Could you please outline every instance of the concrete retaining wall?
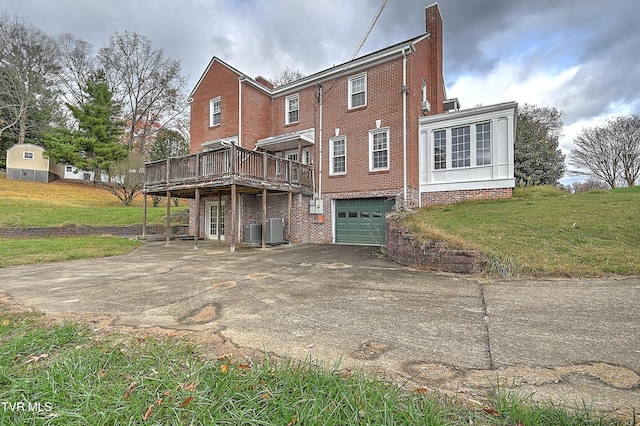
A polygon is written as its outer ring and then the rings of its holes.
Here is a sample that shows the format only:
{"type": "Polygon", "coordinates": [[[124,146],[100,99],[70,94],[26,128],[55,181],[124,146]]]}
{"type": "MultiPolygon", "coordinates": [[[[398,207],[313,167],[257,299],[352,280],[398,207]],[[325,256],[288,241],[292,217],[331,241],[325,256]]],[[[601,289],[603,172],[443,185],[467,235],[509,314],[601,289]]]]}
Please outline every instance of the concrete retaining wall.
{"type": "Polygon", "coordinates": [[[398,220],[392,215],[387,218],[386,247],[387,257],[394,262],[417,269],[459,273],[476,273],[482,271],[485,263],[485,257],[483,253],[475,250],[461,250],[448,248],[446,242],[436,241],[418,241],[415,236],[411,234],[407,228],[402,227],[398,220]]]}

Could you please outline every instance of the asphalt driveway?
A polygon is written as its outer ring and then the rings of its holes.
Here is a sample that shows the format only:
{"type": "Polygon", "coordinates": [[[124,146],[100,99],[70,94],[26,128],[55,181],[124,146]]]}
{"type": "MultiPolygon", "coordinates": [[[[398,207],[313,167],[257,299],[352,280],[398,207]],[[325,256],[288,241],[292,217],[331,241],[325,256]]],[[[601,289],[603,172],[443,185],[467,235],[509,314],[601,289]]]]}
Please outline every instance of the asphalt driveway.
{"type": "Polygon", "coordinates": [[[0,269],[0,292],[14,302],[51,314],[109,315],[114,325],[189,330],[203,336],[218,335],[240,347],[252,348],[282,356],[317,359],[332,366],[338,360],[341,366],[365,368],[412,385],[473,397],[498,382],[570,405],[586,401],[599,410],[640,410],[640,278],[532,281],[528,280],[504,281],[412,270],[396,265],[381,257],[375,248],[334,245],[292,245],[265,249],[245,248],[229,254],[227,246],[204,242],[196,251],[189,242],[173,242],[169,247],[161,243],[149,243],[127,256],[0,269]]]}

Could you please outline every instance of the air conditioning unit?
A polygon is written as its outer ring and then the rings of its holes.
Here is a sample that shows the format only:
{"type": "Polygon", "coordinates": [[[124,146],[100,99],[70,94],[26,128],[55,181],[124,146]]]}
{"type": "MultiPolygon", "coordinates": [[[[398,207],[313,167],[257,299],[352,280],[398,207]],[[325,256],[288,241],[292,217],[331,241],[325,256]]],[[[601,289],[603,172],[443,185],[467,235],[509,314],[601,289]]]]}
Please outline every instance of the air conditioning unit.
{"type": "Polygon", "coordinates": [[[262,240],[262,225],[259,223],[252,223],[244,226],[244,240],[243,238],[244,243],[253,244],[260,244],[262,240]]]}
{"type": "Polygon", "coordinates": [[[427,100],[421,102],[421,106],[422,110],[430,111],[430,105],[429,101],[425,101],[427,100]]]}
{"type": "Polygon", "coordinates": [[[284,243],[284,218],[269,218],[266,222],[266,244],[279,244],[284,243]]]}

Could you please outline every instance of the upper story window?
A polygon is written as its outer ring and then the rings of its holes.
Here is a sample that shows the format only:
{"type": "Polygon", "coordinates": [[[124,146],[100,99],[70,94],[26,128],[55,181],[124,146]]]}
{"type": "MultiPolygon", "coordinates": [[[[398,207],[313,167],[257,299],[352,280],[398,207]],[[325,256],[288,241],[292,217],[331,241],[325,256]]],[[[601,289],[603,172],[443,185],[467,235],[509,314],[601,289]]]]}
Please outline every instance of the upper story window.
{"type": "Polygon", "coordinates": [[[290,124],[299,122],[299,95],[295,94],[285,98],[285,110],[286,108],[285,117],[285,124],[290,124]]]}
{"type": "Polygon", "coordinates": [[[367,74],[361,74],[349,78],[349,109],[366,106],[367,102],[367,96],[366,92],[367,84],[367,74]]]}
{"type": "Polygon", "coordinates": [[[389,169],[389,129],[379,129],[370,131],[369,135],[370,149],[370,171],[386,170],[389,169]]]}
{"type": "Polygon", "coordinates": [[[34,159],[34,152],[26,151],[24,151],[23,154],[23,159],[34,159]]]}
{"type": "Polygon", "coordinates": [[[330,174],[333,175],[346,174],[346,137],[339,137],[330,140],[330,159],[331,165],[330,174]]]}
{"type": "Polygon", "coordinates": [[[221,100],[220,96],[210,100],[210,127],[211,127],[221,124],[221,100]]]}

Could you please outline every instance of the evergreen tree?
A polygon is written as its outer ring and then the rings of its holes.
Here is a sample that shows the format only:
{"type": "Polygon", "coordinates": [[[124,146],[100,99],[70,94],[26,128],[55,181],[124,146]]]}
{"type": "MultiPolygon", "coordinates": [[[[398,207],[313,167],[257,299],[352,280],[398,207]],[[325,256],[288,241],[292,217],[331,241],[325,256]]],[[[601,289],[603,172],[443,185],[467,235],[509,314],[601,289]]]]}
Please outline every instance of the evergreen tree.
{"type": "Polygon", "coordinates": [[[94,180],[99,181],[102,170],[106,170],[114,162],[127,156],[128,150],[119,142],[122,134],[124,123],[118,119],[120,109],[113,99],[112,93],[108,85],[104,72],[98,71],[88,79],[85,89],[88,99],[84,104],[77,106],[66,104],[73,116],[77,121],[77,128],[70,130],[60,126],[45,136],[46,153],[51,159],[63,163],[70,164],[79,169],[94,172],[94,180]]]}
{"type": "Polygon", "coordinates": [[[558,146],[560,136],[562,131],[564,114],[555,108],[542,107],[526,104],[518,110],[517,130],[514,151],[514,173],[517,185],[521,186],[538,185],[555,185],[564,172],[564,162],[565,158],[558,146]]]}

